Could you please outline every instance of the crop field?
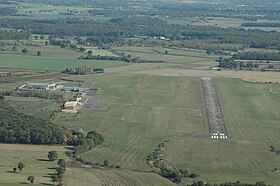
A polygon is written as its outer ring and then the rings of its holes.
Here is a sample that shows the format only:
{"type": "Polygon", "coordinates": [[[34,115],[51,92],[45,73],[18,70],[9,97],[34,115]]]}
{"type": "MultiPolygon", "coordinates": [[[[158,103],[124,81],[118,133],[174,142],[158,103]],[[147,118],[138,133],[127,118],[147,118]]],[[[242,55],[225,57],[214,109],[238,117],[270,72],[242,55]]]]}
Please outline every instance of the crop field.
{"type": "Polygon", "coordinates": [[[120,53],[124,53],[127,55],[131,55],[133,59],[135,57],[140,57],[141,59],[152,60],[161,60],[170,63],[184,64],[190,66],[188,67],[192,67],[196,66],[198,67],[205,66],[209,66],[219,57],[212,55],[207,55],[206,53],[202,53],[202,51],[197,51],[193,50],[187,51],[186,50],[182,51],[171,49],[159,49],[158,53],[154,51],[153,51],[151,47],[116,47],[113,49],[120,53]],[[168,50],[168,55],[164,54],[165,50],[168,50]]]}
{"type": "Polygon", "coordinates": [[[128,63],[119,61],[95,60],[87,60],[87,61],[76,59],[50,59],[52,58],[34,56],[22,55],[0,54],[1,61],[0,62],[0,67],[3,68],[14,68],[16,65],[17,69],[25,69],[44,70],[61,71],[67,68],[73,67],[71,68],[73,68],[81,66],[81,65],[90,64],[94,65],[95,67],[104,68],[120,66],[127,65],[127,64],[128,63]]]}
{"type": "Polygon", "coordinates": [[[146,185],[153,186],[170,186],[174,185],[169,181],[160,177],[159,175],[153,173],[141,172],[136,172],[124,170],[114,170],[90,169],[86,169],[68,168],[65,176],[66,180],[65,184],[68,186],[74,186],[78,185],[85,186],[108,186],[112,185],[121,186],[148,186],[146,185]]]}
{"type": "Polygon", "coordinates": [[[195,57],[204,58],[202,57],[209,58],[214,58],[218,56],[213,55],[209,55],[203,50],[188,49],[184,48],[185,49],[174,48],[156,47],[142,47],[128,46],[124,46],[122,47],[115,47],[112,49],[119,51],[135,52],[151,54],[164,54],[167,50],[169,55],[173,55],[184,56],[195,57]]]}
{"type": "MultiPolygon", "coordinates": [[[[170,66],[169,64],[165,66],[163,64],[159,64],[152,66],[154,67],[149,69],[149,68],[142,64],[136,64],[138,65],[133,65],[126,67],[122,67],[115,69],[110,70],[114,72],[121,72],[125,70],[128,71],[131,69],[130,73],[135,74],[143,74],[155,76],[182,77],[182,76],[189,77],[193,77],[210,76],[214,77],[235,78],[239,78],[245,81],[254,82],[272,82],[276,83],[280,82],[280,77],[278,72],[270,72],[248,71],[238,71],[226,70],[222,71],[212,70],[206,70],[205,66],[201,69],[185,69],[186,65],[182,66],[178,65],[170,66]],[[141,67],[143,67],[142,71],[141,67]]],[[[190,66],[193,67],[193,65],[190,66]]]]}
{"type": "Polygon", "coordinates": [[[22,55],[22,49],[26,48],[28,51],[28,53],[23,55],[30,56],[36,56],[37,51],[39,51],[42,53],[41,56],[37,56],[40,57],[46,57],[56,59],[54,58],[59,58],[59,59],[67,57],[68,59],[71,58],[78,59],[79,56],[83,54],[82,53],[69,49],[65,49],[55,46],[45,46],[41,43],[38,42],[40,41],[44,42],[46,40],[33,40],[34,43],[35,41],[38,46],[17,46],[17,51],[13,51],[12,48],[12,46],[6,46],[6,51],[1,51],[1,53],[5,54],[9,54],[22,55]]]}
{"type": "Polygon", "coordinates": [[[204,19],[207,21],[194,22],[193,25],[206,26],[210,25],[213,26],[226,27],[224,28],[231,27],[241,27],[239,26],[243,23],[249,22],[250,21],[246,21],[242,19],[234,18],[211,18],[207,19],[208,18],[204,19]]]}
{"type": "Polygon", "coordinates": [[[193,19],[189,18],[176,19],[172,18],[165,18],[167,19],[162,19],[166,21],[167,21],[168,24],[175,24],[184,25],[188,25],[192,23],[193,19]]]}
{"type": "MultiPolygon", "coordinates": [[[[92,16],[85,13],[88,9],[89,11],[91,9],[86,7],[80,6],[71,7],[65,6],[54,6],[43,4],[25,3],[19,3],[17,9],[18,11],[16,16],[8,16],[9,18],[24,19],[52,19],[79,18],[84,19],[84,18],[88,19],[92,19],[102,21],[110,19],[110,17],[98,16],[92,16]],[[68,15],[67,16],[68,10],[77,11],[79,11],[77,13],[68,15]]],[[[0,7],[14,7],[14,5],[4,5],[0,4],[0,7]]]]}
{"type": "MultiPolygon", "coordinates": [[[[193,25],[204,26],[215,26],[227,28],[230,27],[241,27],[241,24],[244,23],[253,22],[251,21],[247,21],[242,19],[234,18],[206,18],[205,21],[194,22],[193,25]]],[[[261,30],[270,31],[274,30],[276,31],[280,31],[280,28],[278,27],[243,27],[241,28],[250,29],[257,29],[261,30]]],[[[279,21],[271,20],[259,20],[255,22],[258,23],[279,23],[279,21]]]]}
{"type": "Polygon", "coordinates": [[[45,99],[33,98],[20,97],[6,96],[5,99],[8,104],[13,107],[17,110],[26,114],[31,115],[35,117],[45,119],[49,119],[50,116],[54,110],[59,108],[64,104],[53,101],[45,99]]]}
{"type": "Polygon", "coordinates": [[[26,184],[28,184],[27,177],[31,175],[35,176],[35,185],[44,185],[52,183],[48,175],[55,171],[49,168],[56,167],[56,162],[51,162],[47,161],[47,155],[48,151],[55,150],[59,153],[59,157],[64,157],[63,151],[65,151],[64,147],[60,146],[54,146],[22,145],[4,144],[0,144],[0,176],[2,185],[9,186],[16,186],[26,184]],[[11,172],[14,167],[17,167],[18,162],[23,162],[26,166],[21,172],[13,173],[11,172]]]}
{"type": "Polygon", "coordinates": [[[88,50],[84,52],[89,52],[87,51],[92,50],[93,52],[93,54],[91,55],[98,56],[118,56],[114,54],[108,50],[99,49],[96,47],[84,47],[88,50]]]}

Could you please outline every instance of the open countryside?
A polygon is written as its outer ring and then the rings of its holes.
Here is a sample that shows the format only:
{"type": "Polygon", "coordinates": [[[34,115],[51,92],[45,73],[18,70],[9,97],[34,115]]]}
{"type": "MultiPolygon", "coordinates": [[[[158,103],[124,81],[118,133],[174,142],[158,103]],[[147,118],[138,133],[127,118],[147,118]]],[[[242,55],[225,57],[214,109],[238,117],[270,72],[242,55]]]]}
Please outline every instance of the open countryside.
{"type": "Polygon", "coordinates": [[[62,0],[31,0],[9,1],[0,1],[0,186],[42,185],[73,186],[222,186],[257,186],[280,185],[280,85],[279,4],[271,0],[235,1],[219,0],[201,1],[180,1],[160,0],[156,2],[127,0],[90,0],[86,1],[62,0]]]}

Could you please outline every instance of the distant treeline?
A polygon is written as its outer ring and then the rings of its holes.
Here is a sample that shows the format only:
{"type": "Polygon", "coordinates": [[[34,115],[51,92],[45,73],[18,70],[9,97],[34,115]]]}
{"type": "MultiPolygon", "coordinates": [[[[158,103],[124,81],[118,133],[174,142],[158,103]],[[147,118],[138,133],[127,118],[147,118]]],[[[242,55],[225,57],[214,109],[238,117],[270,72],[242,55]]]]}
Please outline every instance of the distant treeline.
{"type": "Polygon", "coordinates": [[[126,55],[120,57],[112,56],[98,56],[89,55],[85,56],[81,56],[80,59],[89,60],[111,60],[122,61],[136,63],[165,63],[165,61],[159,60],[151,60],[141,59],[140,57],[132,58],[130,56],[126,56],[126,55]]]}
{"type": "Polygon", "coordinates": [[[269,61],[266,61],[266,63],[265,67],[263,66],[259,66],[262,64],[258,62],[256,62],[254,63],[250,61],[246,62],[242,61],[237,61],[233,58],[225,58],[221,57],[217,60],[215,61],[219,62],[218,68],[219,67],[225,69],[241,69],[239,70],[248,69],[253,70],[253,69],[257,70],[261,70],[263,71],[269,69],[273,69],[274,67],[274,65],[269,63],[269,61]]]}
{"type": "Polygon", "coordinates": [[[237,54],[234,54],[233,57],[234,59],[251,60],[272,60],[276,61],[280,60],[280,52],[276,53],[262,52],[241,52],[237,54]]]}
{"type": "Polygon", "coordinates": [[[74,68],[66,68],[66,69],[62,71],[62,73],[69,74],[83,75],[90,74],[104,73],[104,69],[100,68],[95,68],[91,65],[81,65],[81,66],[74,68]]]}
{"type": "Polygon", "coordinates": [[[141,25],[142,20],[138,26],[124,19],[119,23],[118,22],[100,22],[87,20],[83,21],[78,19],[64,20],[46,20],[18,19],[2,19],[0,23],[0,27],[22,29],[32,32],[34,34],[42,34],[62,36],[97,36],[117,38],[130,38],[136,35],[151,37],[158,36],[164,36],[172,40],[189,41],[200,41],[206,43],[238,44],[248,46],[262,48],[271,48],[280,49],[280,33],[274,32],[268,32],[257,30],[249,30],[233,28],[222,28],[211,26],[204,26],[206,27],[190,25],[189,26],[179,25],[160,24],[156,26],[152,24],[141,25]]]}
{"type": "Polygon", "coordinates": [[[280,27],[280,23],[242,23],[241,26],[244,27],[280,27]]]}
{"type": "Polygon", "coordinates": [[[31,35],[31,34],[25,31],[18,31],[4,30],[0,30],[0,40],[17,40],[28,39],[31,35]]]}
{"type": "Polygon", "coordinates": [[[1,115],[0,120],[0,143],[8,143],[31,144],[64,144],[64,132],[62,128],[56,125],[49,121],[35,118],[31,116],[20,113],[14,109],[8,106],[3,103],[0,103],[0,111],[1,115]]]}
{"type": "Polygon", "coordinates": [[[207,183],[203,181],[192,181],[194,182],[190,185],[187,186],[270,186],[268,185],[263,182],[257,182],[253,184],[247,183],[243,183],[239,181],[235,182],[229,182],[217,184],[213,184],[207,183]]]}
{"type": "Polygon", "coordinates": [[[245,19],[250,20],[257,20],[260,16],[258,15],[263,15],[263,19],[279,19],[279,5],[276,0],[268,0],[264,1],[248,0],[222,1],[216,1],[213,4],[210,0],[206,1],[193,3],[186,3],[175,1],[146,1],[124,0],[119,1],[113,0],[61,0],[57,1],[51,0],[19,0],[19,2],[23,2],[42,3],[54,5],[64,5],[69,6],[86,5],[93,8],[90,12],[92,15],[96,15],[108,17],[116,17],[121,16],[126,17],[134,15],[145,15],[165,17],[169,16],[170,17],[182,18],[189,17],[214,17],[237,18],[245,19]],[[122,7],[122,10],[119,9],[115,7],[122,7]]]}
{"type": "Polygon", "coordinates": [[[63,5],[70,6],[81,5],[85,5],[94,4],[94,6],[114,6],[119,5],[117,6],[123,5],[127,5],[132,0],[124,0],[120,1],[112,0],[18,0],[18,2],[27,2],[38,3],[42,3],[54,5],[59,5],[59,6],[63,5]]]}
{"type": "Polygon", "coordinates": [[[4,7],[5,8],[0,8],[0,16],[4,16],[16,14],[17,12],[17,10],[12,8],[8,8],[4,7]]]}

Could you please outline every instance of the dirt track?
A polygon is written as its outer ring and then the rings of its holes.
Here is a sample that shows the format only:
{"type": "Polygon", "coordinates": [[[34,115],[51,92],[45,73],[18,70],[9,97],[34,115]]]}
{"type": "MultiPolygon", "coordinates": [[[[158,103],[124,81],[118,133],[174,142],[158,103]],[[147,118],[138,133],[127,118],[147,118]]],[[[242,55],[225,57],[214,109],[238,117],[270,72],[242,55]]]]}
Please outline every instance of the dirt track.
{"type": "Polygon", "coordinates": [[[218,97],[218,96],[215,89],[213,79],[209,77],[202,77],[201,80],[203,88],[204,96],[206,107],[206,111],[208,119],[209,129],[210,135],[212,139],[227,139],[228,137],[227,131],[225,125],[223,115],[218,97]]]}

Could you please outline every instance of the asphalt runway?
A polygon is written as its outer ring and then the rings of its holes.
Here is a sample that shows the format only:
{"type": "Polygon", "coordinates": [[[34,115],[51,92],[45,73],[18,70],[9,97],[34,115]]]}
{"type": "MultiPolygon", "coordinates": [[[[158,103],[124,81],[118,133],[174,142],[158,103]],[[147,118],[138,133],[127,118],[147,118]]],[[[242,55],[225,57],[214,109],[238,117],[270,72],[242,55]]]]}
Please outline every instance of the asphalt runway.
{"type": "Polygon", "coordinates": [[[221,139],[223,140],[228,138],[228,134],[226,129],[222,111],[217,93],[215,89],[214,83],[212,78],[210,77],[201,77],[201,79],[203,90],[206,107],[206,111],[208,119],[209,130],[210,136],[213,139],[221,139]]]}

